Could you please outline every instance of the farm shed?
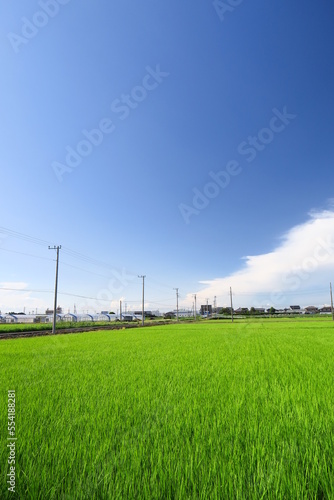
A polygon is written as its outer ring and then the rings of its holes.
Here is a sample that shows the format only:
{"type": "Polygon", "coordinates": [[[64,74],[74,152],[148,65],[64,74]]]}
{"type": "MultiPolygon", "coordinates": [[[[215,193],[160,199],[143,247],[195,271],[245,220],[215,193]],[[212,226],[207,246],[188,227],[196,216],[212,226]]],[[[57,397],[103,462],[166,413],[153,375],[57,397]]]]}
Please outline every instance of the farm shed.
{"type": "Polygon", "coordinates": [[[134,317],[133,315],[126,314],[122,314],[122,320],[125,321],[133,321],[134,317]]]}
{"type": "Polygon", "coordinates": [[[7,323],[36,323],[36,315],[16,314],[6,314],[4,317],[4,322],[7,323]]]}

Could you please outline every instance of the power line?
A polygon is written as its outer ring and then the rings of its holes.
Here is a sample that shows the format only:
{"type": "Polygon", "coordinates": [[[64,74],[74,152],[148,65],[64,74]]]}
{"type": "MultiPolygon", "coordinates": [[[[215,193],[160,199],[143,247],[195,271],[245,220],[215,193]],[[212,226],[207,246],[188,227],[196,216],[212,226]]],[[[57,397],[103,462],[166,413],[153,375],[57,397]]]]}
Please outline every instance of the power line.
{"type": "Polygon", "coordinates": [[[63,262],[62,261],[62,265],[64,265],[81,271],[84,272],[98,276],[105,278],[109,278],[109,276],[104,275],[106,274],[96,273],[97,272],[87,270],[74,265],[63,262]]]}
{"type": "Polygon", "coordinates": [[[245,296],[266,295],[279,294],[290,295],[304,295],[316,293],[327,293],[325,289],[306,290],[302,291],[298,290],[294,291],[288,290],[277,290],[273,290],[264,292],[256,292],[258,291],[250,292],[232,292],[235,297],[241,296],[245,296]]]}
{"type": "MultiPolygon", "coordinates": [[[[47,293],[51,294],[55,292],[53,290],[49,290],[29,289],[25,288],[25,289],[12,288],[8,287],[0,287],[0,291],[4,290],[7,291],[26,292],[43,293],[47,293]]],[[[58,295],[63,295],[81,298],[95,300],[97,301],[97,297],[85,296],[67,292],[62,292],[58,291],[58,295]]],[[[98,300],[101,301],[109,302],[109,299],[101,299],[99,298],[98,300]]],[[[137,301],[132,301],[135,302],[137,301]]]]}
{"type": "MultiPolygon", "coordinates": [[[[45,293],[53,293],[53,290],[41,289],[35,289],[27,288],[21,289],[9,287],[0,287],[0,292],[1,290],[8,291],[26,292],[45,293]]],[[[58,295],[66,295],[76,297],[89,299],[96,300],[97,297],[88,296],[84,296],[84,295],[58,291],[58,295]]],[[[150,301],[151,304],[162,305],[167,302],[169,305],[173,305],[173,297],[168,299],[162,299],[158,302],[154,301],[150,301]]],[[[128,303],[137,303],[139,300],[127,300],[128,303]]],[[[101,301],[107,301],[110,299],[98,299],[101,301]]],[[[316,291],[312,291],[311,293],[319,293],[316,291]]],[[[238,295],[233,292],[234,297],[238,295]]],[[[321,292],[325,293],[325,290],[321,290],[321,292]]],[[[49,260],[54,260],[53,258],[49,260]]],[[[250,293],[246,295],[251,295],[250,293]]],[[[62,265],[64,264],[62,261],[62,265]]],[[[283,293],[285,292],[280,292],[283,293]]],[[[196,297],[197,299],[197,294],[196,297]]]]}
{"type": "MultiPolygon", "coordinates": [[[[166,303],[167,301],[168,305],[173,305],[173,300],[175,299],[169,299],[167,300],[161,300],[160,302],[150,301],[148,302],[151,304],[161,305],[165,305],[164,302],[166,303]]],[[[136,301],[127,301],[130,302],[138,302],[136,301]]]]}
{"type": "Polygon", "coordinates": [[[8,291],[25,292],[43,293],[53,293],[53,291],[52,290],[48,290],[30,289],[22,289],[6,287],[0,287],[0,291],[3,290],[8,291]]]}
{"type": "Polygon", "coordinates": [[[98,260],[80,253],[72,250],[66,247],[63,248],[63,253],[72,257],[73,258],[89,263],[98,267],[102,267],[106,268],[110,270],[114,270],[114,267],[107,263],[98,260]]]}
{"type": "MultiPolygon", "coordinates": [[[[115,266],[94,258],[88,256],[80,252],[71,249],[65,246],[62,246],[62,255],[64,254],[74,259],[82,261],[95,266],[105,268],[111,271],[115,271],[115,266]]],[[[51,242],[46,240],[29,235],[7,228],[0,226],[0,233],[6,234],[11,237],[23,240],[43,247],[51,245],[51,242]]],[[[170,289],[170,285],[168,285],[159,281],[150,279],[150,283],[152,282],[159,286],[163,288],[170,289]]],[[[77,269],[87,273],[96,274],[97,276],[106,277],[106,276],[98,273],[77,267],[77,269]]],[[[33,254],[25,254],[24,252],[20,252],[12,251],[14,253],[21,253],[21,254],[47,260],[53,260],[45,257],[34,256],[33,254]]],[[[69,263],[62,262],[62,265],[66,265],[72,267],[69,263]]],[[[131,271],[127,271],[131,274],[136,275],[137,273],[131,271]]],[[[4,249],[3,250],[9,251],[11,250],[4,249]]],[[[74,268],[77,266],[72,266],[74,268]]]]}
{"type": "Polygon", "coordinates": [[[24,234],[4,227],[0,226],[0,233],[5,234],[9,236],[27,241],[41,246],[45,246],[50,244],[50,242],[24,234]]]}
{"type": "MultiPolygon", "coordinates": [[[[67,255],[75,259],[83,261],[89,263],[98,267],[106,268],[112,271],[116,268],[110,264],[88,256],[67,247],[62,247],[62,253],[67,255]]],[[[5,234],[8,236],[26,241],[30,243],[45,247],[46,246],[51,246],[50,241],[48,241],[38,238],[16,231],[0,226],[0,233],[5,234]]]]}
{"type": "MultiPolygon", "coordinates": [[[[67,292],[58,292],[58,295],[63,295],[75,297],[80,298],[93,300],[97,300],[97,297],[85,296],[71,293],[67,292]]],[[[98,298],[99,302],[110,302],[110,299],[102,299],[98,298]]]]}
{"type": "MultiPolygon", "coordinates": [[[[0,250],[8,252],[26,256],[35,258],[48,261],[54,261],[55,259],[36,255],[34,254],[30,254],[25,252],[21,252],[9,249],[0,248],[0,250]]],[[[73,265],[65,262],[62,262],[63,267],[64,265],[81,271],[84,272],[98,276],[105,278],[112,278],[112,276],[106,276],[106,274],[97,273],[93,271],[76,266],[73,265]]]]}
{"type": "Polygon", "coordinates": [[[53,261],[54,259],[49,258],[32,254],[27,253],[23,252],[21,252],[9,249],[1,248],[0,249],[0,250],[12,253],[18,254],[35,258],[43,260],[53,261]]]}
{"type": "MultiPolygon", "coordinates": [[[[35,258],[48,261],[53,261],[56,259],[49,258],[28,253],[24,252],[15,251],[10,249],[0,248],[0,250],[8,252],[26,256],[35,258]]],[[[97,273],[93,271],[88,270],[62,261],[62,265],[64,265],[81,271],[84,272],[98,276],[105,278],[109,278],[110,277],[105,274],[97,273]]],[[[112,277],[111,275],[110,278],[112,277]]]]}

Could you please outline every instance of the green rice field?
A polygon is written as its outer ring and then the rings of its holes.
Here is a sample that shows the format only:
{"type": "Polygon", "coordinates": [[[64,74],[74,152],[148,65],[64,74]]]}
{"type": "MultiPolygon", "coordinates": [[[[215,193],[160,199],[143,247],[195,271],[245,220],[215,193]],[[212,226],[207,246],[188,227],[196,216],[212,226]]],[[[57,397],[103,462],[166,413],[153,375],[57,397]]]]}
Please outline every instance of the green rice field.
{"type": "MultiPolygon", "coordinates": [[[[0,333],[22,332],[33,331],[37,331],[52,330],[52,323],[15,323],[13,324],[0,324],[0,333]]],[[[93,322],[83,321],[81,322],[57,322],[56,329],[69,328],[75,328],[97,326],[109,326],[111,322],[93,322]]]]}
{"type": "Polygon", "coordinates": [[[330,321],[259,321],[243,322],[207,322],[110,331],[0,341],[0,383],[1,387],[0,452],[1,477],[0,498],[44,499],[334,499],[334,323],[330,321]],[[16,443],[15,456],[16,478],[15,494],[8,491],[6,481],[8,470],[7,390],[15,390],[16,443]]]}

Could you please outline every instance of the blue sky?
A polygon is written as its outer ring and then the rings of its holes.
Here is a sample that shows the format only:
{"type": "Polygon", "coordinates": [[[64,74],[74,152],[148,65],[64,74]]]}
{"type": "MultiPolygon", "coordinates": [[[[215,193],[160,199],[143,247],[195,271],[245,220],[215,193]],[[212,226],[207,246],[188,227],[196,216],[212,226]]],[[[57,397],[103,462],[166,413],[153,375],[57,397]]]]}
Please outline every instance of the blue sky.
{"type": "Polygon", "coordinates": [[[283,288],[286,306],[293,300],[304,305],[328,303],[328,286],[331,279],[332,254],[320,262],[314,255],[320,239],[333,237],[333,163],[334,79],[332,50],[334,39],[332,24],[334,9],[331,3],[245,1],[225,12],[209,2],[132,2],[59,0],[21,2],[0,5],[0,46],[3,68],[0,84],[1,136],[1,227],[42,240],[38,243],[3,231],[0,246],[0,288],[20,288],[19,292],[0,290],[0,310],[52,307],[52,293],[31,292],[27,290],[53,290],[54,257],[46,245],[56,244],[88,256],[89,260],[69,252],[61,252],[59,288],[61,294],[58,302],[65,307],[97,310],[115,308],[120,298],[135,308],[141,303],[141,284],[137,274],[146,274],[147,308],[164,310],[175,307],[175,287],[180,287],[181,305],[192,305],[192,293],[198,292],[200,301],[217,294],[219,304],[227,303],[228,285],[233,286],[236,305],[268,304],[274,301],[267,288],[283,288]],[[308,258],[318,262],[294,291],[284,278],[308,258]],[[257,272],[247,274],[247,285],[238,278],[240,272],[249,271],[249,256],[262,258],[260,268],[269,279],[262,283],[257,272]],[[291,260],[284,258],[285,268],[273,269],[266,256],[278,254],[287,243],[291,260]],[[224,177],[230,167],[228,184],[212,185],[212,172],[224,177]],[[69,151],[82,153],[75,167],[65,159],[69,151]],[[302,249],[292,239],[301,227],[305,243],[302,249]],[[90,133],[100,127],[104,132],[90,133]]]}

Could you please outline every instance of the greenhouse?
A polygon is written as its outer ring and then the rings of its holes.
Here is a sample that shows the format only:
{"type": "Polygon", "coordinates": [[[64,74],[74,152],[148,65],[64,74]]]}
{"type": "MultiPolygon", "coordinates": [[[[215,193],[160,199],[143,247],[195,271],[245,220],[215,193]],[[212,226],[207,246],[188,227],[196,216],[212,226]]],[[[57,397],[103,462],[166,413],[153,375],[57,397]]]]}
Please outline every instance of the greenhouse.
{"type": "Polygon", "coordinates": [[[35,323],[40,321],[41,320],[37,321],[37,317],[36,315],[16,314],[9,314],[11,313],[4,315],[2,321],[6,323],[35,323]]]}
{"type": "Polygon", "coordinates": [[[99,322],[109,322],[117,320],[117,316],[113,314],[102,313],[96,314],[88,314],[90,313],[82,314],[78,314],[68,313],[64,315],[63,314],[62,320],[66,322],[80,322],[84,321],[99,322]]]}
{"type": "Polygon", "coordinates": [[[93,315],[86,313],[88,314],[76,314],[68,313],[64,315],[63,314],[62,320],[66,322],[88,322],[86,321],[93,322],[94,320],[93,315]]]}
{"type": "MultiPolygon", "coordinates": [[[[52,323],[53,321],[53,314],[51,315],[46,316],[45,321],[47,323],[52,323]]],[[[56,321],[58,322],[63,320],[63,316],[65,315],[60,314],[56,314],[56,321]]]]}

